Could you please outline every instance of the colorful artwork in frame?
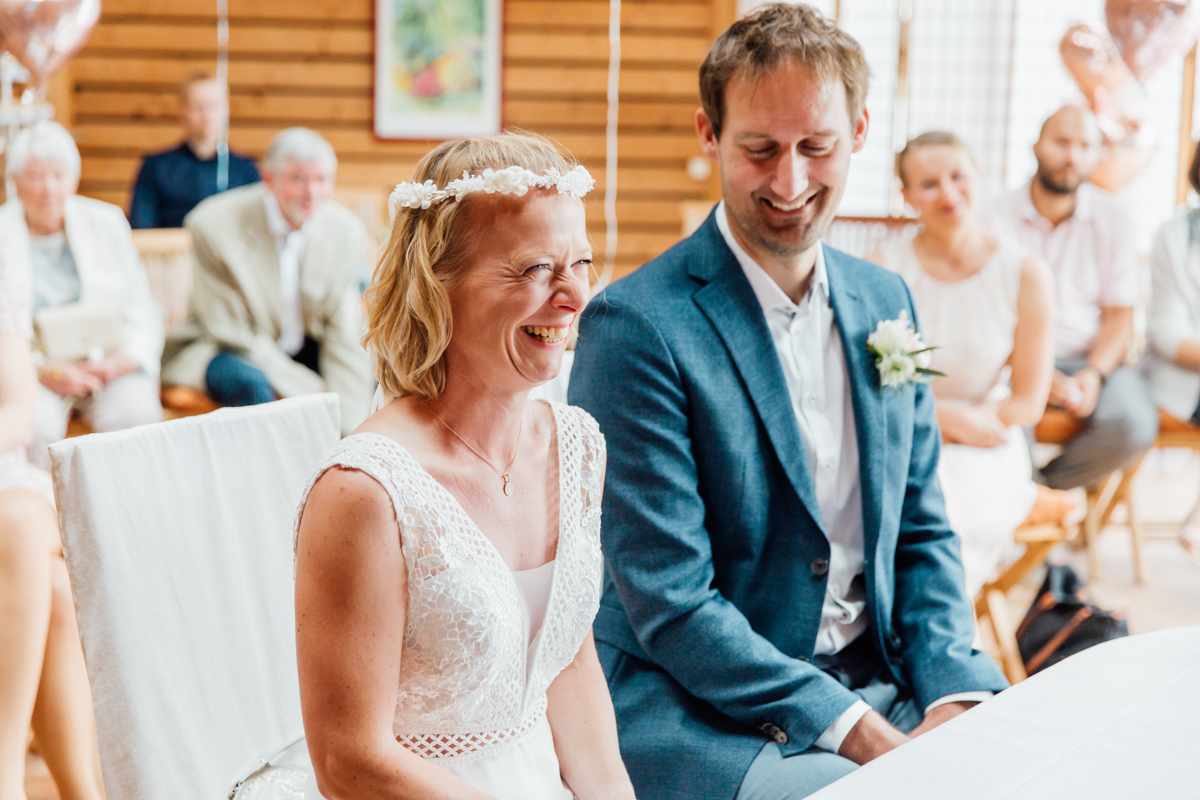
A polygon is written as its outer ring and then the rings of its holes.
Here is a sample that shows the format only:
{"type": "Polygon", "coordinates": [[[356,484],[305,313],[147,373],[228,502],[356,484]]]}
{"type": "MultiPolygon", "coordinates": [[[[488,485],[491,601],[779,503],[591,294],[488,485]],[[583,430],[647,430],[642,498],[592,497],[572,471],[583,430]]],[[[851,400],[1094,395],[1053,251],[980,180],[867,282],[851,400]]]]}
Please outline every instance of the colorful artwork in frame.
{"type": "Polygon", "coordinates": [[[375,134],[382,138],[441,139],[499,133],[501,121],[501,51],[502,47],[501,0],[376,0],[375,109],[375,134]]]}

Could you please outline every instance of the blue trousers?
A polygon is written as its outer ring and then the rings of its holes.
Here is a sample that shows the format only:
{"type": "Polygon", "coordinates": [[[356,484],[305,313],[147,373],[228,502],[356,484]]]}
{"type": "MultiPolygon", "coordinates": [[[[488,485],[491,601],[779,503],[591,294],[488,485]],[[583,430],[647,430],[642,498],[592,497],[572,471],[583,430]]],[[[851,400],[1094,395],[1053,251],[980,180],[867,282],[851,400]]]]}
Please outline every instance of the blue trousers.
{"type": "MultiPolygon", "coordinates": [[[[752,763],[734,800],[797,800],[807,797],[856,769],[856,764],[836,754],[815,748],[784,758],[775,742],[771,741],[766,744],[752,763]]],[[[843,657],[816,657],[814,663],[843,683],[902,732],[907,733],[921,723],[923,715],[912,696],[894,683],[890,674],[865,643],[870,635],[865,633],[845,650],[843,657]]]]}
{"type": "MultiPolygon", "coordinates": [[[[207,393],[216,402],[225,406],[242,406],[262,404],[277,399],[277,394],[260,368],[244,357],[229,351],[220,351],[210,362],[206,370],[205,379],[207,393]]],[[[319,363],[319,344],[316,340],[306,337],[304,346],[292,359],[320,374],[319,363]]]]}

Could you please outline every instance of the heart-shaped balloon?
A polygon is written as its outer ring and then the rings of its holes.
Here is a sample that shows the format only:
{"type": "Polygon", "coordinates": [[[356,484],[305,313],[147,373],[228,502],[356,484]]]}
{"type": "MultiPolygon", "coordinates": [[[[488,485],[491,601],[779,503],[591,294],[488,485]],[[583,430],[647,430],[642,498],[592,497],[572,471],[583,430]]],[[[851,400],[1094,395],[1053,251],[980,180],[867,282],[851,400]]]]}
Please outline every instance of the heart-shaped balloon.
{"type": "Polygon", "coordinates": [[[1144,81],[1168,60],[1188,49],[1196,41],[1198,29],[1197,7],[1189,0],[1106,0],[1105,12],[1108,30],[1122,58],[1139,81],[1144,81]]]}
{"type": "Polygon", "coordinates": [[[1123,85],[1130,81],[1133,75],[1124,63],[1108,35],[1087,24],[1078,24],[1069,28],[1060,43],[1060,54],[1063,63],[1088,101],[1093,110],[1099,112],[1107,106],[1123,85]]]}
{"type": "Polygon", "coordinates": [[[8,51],[31,72],[31,82],[35,89],[41,90],[52,75],[60,69],[85,43],[100,14],[100,0],[0,0],[0,48],[8,51]]]}
{"type": "Polygon", "coordinates": [[[1109,152],[1098,165],[1090,180],[1094,184],[1113,193],[1123,189],[1141,174],[1154,157],[1157,147],[1157,136],[1154,127],[1143,120],[1127,118],[1119,121],[1121,132],[1105,131],[1105,142],[1109,152]]]}

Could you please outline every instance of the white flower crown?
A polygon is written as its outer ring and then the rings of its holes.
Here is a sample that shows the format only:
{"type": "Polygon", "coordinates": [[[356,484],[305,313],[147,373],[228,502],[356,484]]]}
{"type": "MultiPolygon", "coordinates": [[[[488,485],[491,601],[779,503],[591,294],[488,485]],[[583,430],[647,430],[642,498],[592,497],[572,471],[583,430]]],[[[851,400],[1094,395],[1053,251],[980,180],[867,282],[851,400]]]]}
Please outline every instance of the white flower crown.
{"type": "Polygon", "coordinates": [[[563,175],[553,168],[541,176],[517,165],[501,169],[486,169],[479,175],[471,175],[464,171],[462,178],[450,181],[444,189],[439,189],[431,179],[421,183],[409,182],[398,184],[389,197],[389,214],[394,216],[397,208],[427,209],[433,204],[451,198],[457,201],[469,193],[481,191],[488,193],[514,194],[521,197],[531,188],[556,188],[559,194],[569,194],[572,198],[579,199],[589,192],[596,183],[585,167],[578,165],[563,175]]]}

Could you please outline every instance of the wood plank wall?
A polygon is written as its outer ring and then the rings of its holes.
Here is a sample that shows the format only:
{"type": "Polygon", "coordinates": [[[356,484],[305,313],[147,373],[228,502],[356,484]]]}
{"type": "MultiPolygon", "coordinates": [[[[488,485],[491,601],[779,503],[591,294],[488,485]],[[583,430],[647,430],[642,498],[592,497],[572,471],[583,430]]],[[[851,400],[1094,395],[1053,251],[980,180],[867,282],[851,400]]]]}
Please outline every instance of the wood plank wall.
{"type": "MultiPolygon", "coordinates": [[[[372,133],[373,0],[230,0],[230,45],[231,147],[260,157],[273,133],[290,124],[314,127],[329,139],[340,156],[339,187],[376,188],[382,193],[405,179],[430,143],[379,141],[372,133]]],[[[682,203],[711,197],[715,182],[694,182],[686,173],[687,158],[699,154],[691,120],[698,103],[697,70],[718,25],[727,24],[729,0],[623,0],[618,213],[621,235],[615,271],[624,275],[679,239],[682,203]]],[[[216,51],[215,0],[103,0],[103,15],[85,50],[70,64],[72,124],[83,154],[81,193],[126,206],[141,153],[171,146],[179,136],[175,120],[177,83],[194,71],[214,68],[216,51]]],[[[583,161],[604,187],[608,0],[506,0],[505,5],[504,122],[553,137],[583,161]]],[[[589,225],[600,256],[604,240],[602,193],[590,195],[589,225]]]]}

